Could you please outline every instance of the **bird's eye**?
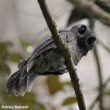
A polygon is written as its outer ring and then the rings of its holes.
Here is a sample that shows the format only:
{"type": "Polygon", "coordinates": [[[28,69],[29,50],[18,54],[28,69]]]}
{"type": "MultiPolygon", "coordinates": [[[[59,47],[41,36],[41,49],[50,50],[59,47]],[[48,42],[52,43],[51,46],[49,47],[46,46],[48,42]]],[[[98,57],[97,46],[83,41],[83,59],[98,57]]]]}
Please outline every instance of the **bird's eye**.
{"type": "Polygon", "coordinates": [[[96,38],[94,37],[89,37],[87,40],[87,44],[90,45],[92,45],[96,40],[96,38]]]}
{"type": "Polygon", "coordinates": [[[78,28],[78,32],[81,34],[84,34],[87,28],[86,25],[81,25],[79,29],[78,28]]]}

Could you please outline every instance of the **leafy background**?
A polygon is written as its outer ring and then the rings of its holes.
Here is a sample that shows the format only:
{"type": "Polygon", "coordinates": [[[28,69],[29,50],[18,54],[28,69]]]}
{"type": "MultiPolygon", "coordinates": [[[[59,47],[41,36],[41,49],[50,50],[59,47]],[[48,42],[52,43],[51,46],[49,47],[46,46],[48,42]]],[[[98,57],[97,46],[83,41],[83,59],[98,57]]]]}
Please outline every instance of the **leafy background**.
{"type": "MultiPolygon", "coordinates": [[[[42,76],[37,79],[35,84],[30,93],[26,93],[24,97],[8,96],[7,92],[6,83],[7,80],[10,75],[17,70],[17,66],[18,62],[22,59],[28,58],[32,52],[35,47],[37,46],[50,36],[50,34],[37,2],[38,1],[22,0],[16,1],[12,0],[8,1],[9,0],[3,0],[5,1],[0,0],[0,17],[1,15],[0,22],[0,106],[5,105],[27,105],[29,106],[28,110],[78,110],[77,102],[74,91],[72,87],[68,73],[61,76],[45,76],[47,77],[42,76]]],[[[100,101],[94,101],[100,91],[98,83],[97,67],[95,63],[95,59],[92,50],[87,56],[82,59],[77,68],[77,72],[79,76],[82,90],[83,91],[86,104],[88,110],[92,108],[89,107],[95,102],[93,110],[97,110],[99,109],[98,105],[100,101]]],[[[101,65],[101,74],[103,78],[103,82],[105,85],[103,89],[103,96],[104,100],[103,102],[104,106],[104,110],[110,110],[110,87],[109,80],[107,80],[110,76],[110,70],[109,66],[110,60],[110,40],[109,36],[110,34],[110,30],[109,25],[105,24],[97,17],[96,22],[94,29],[97,36],[101,43],[97,44],[100,63],[101,65]]],[[[88,24],[88,16],[82,12],[77,7],[75,10],[75,6],[72,1],[76,0],[46,0],[51,13],[56,22],[58,29],[62,29],[67,28],[67,23],[69,25],[75,23],[81,23],[88,24]]],[[[95,4],[100,7],[109,14],[110,5],[110,1],[104,0],[106,1],[100,0],[95,0],[95,4]],[[103,6],[99,4],[105,5],[103,6]]],[[[96,17],[93,15],[94,19],[96,17]]]]}

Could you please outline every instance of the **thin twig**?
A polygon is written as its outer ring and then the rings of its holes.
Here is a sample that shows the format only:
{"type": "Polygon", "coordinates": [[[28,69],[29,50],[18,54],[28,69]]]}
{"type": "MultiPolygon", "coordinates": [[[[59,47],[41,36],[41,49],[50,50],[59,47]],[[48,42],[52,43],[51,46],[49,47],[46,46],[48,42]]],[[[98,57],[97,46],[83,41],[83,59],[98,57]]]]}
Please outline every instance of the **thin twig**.
{"type": "MultiPolygon", "coordinates": [[[[99,99],[98,97],[99,101],[99,106],[100,110],[104,110],[103,101],[103,84],[102,73],[101,68],[100,61],[97,48],[96,46],[93,51],[96,63],[97,70],[98,76],[99,80],[98,78],[99,84],[99,99]]],[[[89,24],[91,29],[94,30],[94,27],[95,23],[94,19],[89,19],[89,24]]]]}
{"type": "MultiPolygon", "coordinates": [[[[89,110],[92,110],[95,105],[99,99],[100,97],[99,93],[96,98],[95,98],[93,102],[89,108],[89,110]]],[[[103,83],[103,88],[104,90],[110,81],[110,77],[108,77],[108,78],[104,84],[103,83]]]]}
{"type": "Polygon", "coordinates": [[[76,7],[80,9],[81,11],[85,11],[83,12],[85,13],[89,16],[91,17],[91,16],[99,20],[103,23],[109,26],[110,26],[110,14],[105,11],[95,4],[93,1],[89,0],[67,0],[69,1],[76,7]]]}
{"type": "Polygon", "coordinates": [[[79,80],[75,70],[73,66],[72,59],[71,61],[71,56],[68,50],[68,49],[63,43],[56,29],[55,23],[54,23],[50,14],[46,5],[45,0],[38,0],[39,4],[45,19],[49,29],[51,33],[55,43],[59,48],[62,52],[62,56],[64,57],[66,66],[70,76],[71,80],[71,81],[74,86],[73,85],[76,94],[77,102],[78,100],[79,109],[82,110],[86,110],[85,103],[83,97],[83,96],[80,89],[79,80]]]}
{"type": "Polygon", "coordinates": [[[103,84],[102,73],[100,63],[99,57],[97,49],[97,47],[95,47],[93,53],[94,51],[94,55],[96,62],[97,70],[98,76],[99,80],[98,78],[99,84],[99,99],[98,97],[99,101],[99,106],[100,110],[104,110],[103,103],[103,84]]]}
{"type": "Polygon", "coordinates": [[[98,43],[108,52],[110,53],[110,48],[105,45],[102,41],[98,39],[98,43]]]}

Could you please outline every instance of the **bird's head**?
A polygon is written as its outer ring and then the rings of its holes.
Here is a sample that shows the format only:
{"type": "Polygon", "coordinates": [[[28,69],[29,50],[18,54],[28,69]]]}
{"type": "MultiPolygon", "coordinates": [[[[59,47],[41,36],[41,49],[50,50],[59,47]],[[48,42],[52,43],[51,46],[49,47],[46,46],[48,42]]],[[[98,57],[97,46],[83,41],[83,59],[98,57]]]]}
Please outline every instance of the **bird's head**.
{"type": "Polygon", "coordinates": [[[81,58],[87,54],[89,50],[91,50],[94,46],[96,39],[94,32],[87,26],[85,25],[76,25],[72,27],[71,32],[72,32],[74,37],[73,48],[73,54],[72,52],[73,56],[74,64],[77,65],[81,58]]]}
{"type": "Polygon", "coordinates": [[[73,26],[73,28],[71,30],[74,34],[76,38],[77,42],[77,45],[80,50],[83,54],[84,55],[86,55],[88,51],[92,49],[96,40],[96,38],[94,34],[90,28],[88,26],[84,25],[75,25],[77,26],[73,26]]]}

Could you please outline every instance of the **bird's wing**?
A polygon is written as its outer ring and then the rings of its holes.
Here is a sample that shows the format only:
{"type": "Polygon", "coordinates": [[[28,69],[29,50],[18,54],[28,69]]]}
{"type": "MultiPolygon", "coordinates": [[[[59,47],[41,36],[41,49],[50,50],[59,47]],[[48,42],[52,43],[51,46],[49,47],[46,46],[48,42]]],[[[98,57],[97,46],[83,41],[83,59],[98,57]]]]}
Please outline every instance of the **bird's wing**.
{"type": "MultiPolygon", "coordinates": [[[[53,45],[53,39],[51,38],[49,39],[48,39],[43,43],[36,48],[35,49],[32,54],[31,57],[37,56],[42,53],[46,50],[47,50],[46,47],[49,47],[52,43],[53,45]],[[40,52],[40,53],[39,54],[39,52],[40,52]]],[[[50,46],[50,48],[51,48],[51,47],[50,46]]]]}
{"type": "Polygon", "coordinates": [[[43,53],[52,49],[55,49],[56,47],[55,43],[54,43],[52,38],[49,39],[45,41],[45,42],[35,49],[30,58],[27,64],[27,72],[32,68],[35,63],[36,60],[35,59],[40,55],[43,53]]]}
{"type": "Polygon", "coordinates": [[[42,44],[36,48],[32,54],[31,58],[34,58],[38,56],[47,50],[52,48],[56,48],[55,44],[52,38],[51,38],[49,39],[48,39],[42,44]]]}
{"type": "MultiPolygon", "coordinates": [[[[54,43],[53,39],[51,38],[45,41],[43,44],[42,44],[38,47],[34,51],[32,55],[30,58],[26,66],[27,66],[27,73],[33,67],[36,61],[36,58],[38,58],[39,55],[41,55],[43,53],[51,50],[55,51],[56,47],[55,43],[54,43]]],[[[61,30],[61,31],[59,31],[60,34],[62,38],[62,40],[66,40],[67,39],[66,36],[67,34],[70,34],[68,33],[69,31],[66,31],[66,30],[61,30]],[[66,38],[66,39],[65,39],[66,38]]],[[[70,37],[70,35],[68,35],[70,37]]]]}

